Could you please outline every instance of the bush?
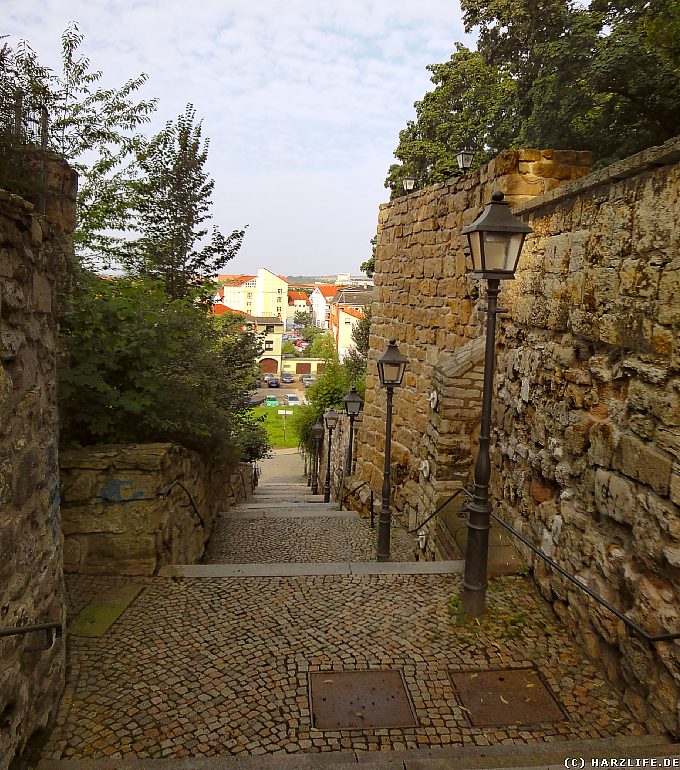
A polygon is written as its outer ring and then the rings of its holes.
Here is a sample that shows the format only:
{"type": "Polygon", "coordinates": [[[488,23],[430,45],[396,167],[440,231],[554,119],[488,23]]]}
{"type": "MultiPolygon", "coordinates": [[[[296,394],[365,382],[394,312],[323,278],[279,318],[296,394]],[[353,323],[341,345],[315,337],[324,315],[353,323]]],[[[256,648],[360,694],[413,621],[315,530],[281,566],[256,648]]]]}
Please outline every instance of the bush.
{"type": "Polygon", "coordinates": [[[66,351],[59,375],[59,392],[62,442],[83,445],[104,442],[170,441],[223,461],[258,459],[269,450],[263,427],[253,418],[248,392],[256,378],[259,343],[252,333],[242,331],[237,315],[209,316],[206,305],[194,298],[169,300],[161,283],[143,279],[121,278],[106,280],[86,272],[67,307],[61,324],[66,351]]]}

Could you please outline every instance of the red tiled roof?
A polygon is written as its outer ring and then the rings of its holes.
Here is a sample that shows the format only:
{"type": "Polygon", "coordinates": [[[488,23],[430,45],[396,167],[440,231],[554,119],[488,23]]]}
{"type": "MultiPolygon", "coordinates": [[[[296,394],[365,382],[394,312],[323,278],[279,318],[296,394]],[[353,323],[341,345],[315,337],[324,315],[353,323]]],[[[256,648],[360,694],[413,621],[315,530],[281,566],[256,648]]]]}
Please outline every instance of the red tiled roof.
{"type": "Polygon", "coordinates": [[[306,293],[302,291],[289,291],[288,296],[289,302],[300,300],[304,300],[308,303],[309,302],[308,297],[306,293]]]}
{"type": "Polygon", "coordinates": [[[332,285],[325,285],[319,284],[314,287],[319,290],[325,298],[331,297],[336,294],[340,287],[332,285]]]}
{"type": "Polygon", "coordinates": [[[244,284],[251,280],[257,279],[255,275],[218,275],[218,281],[223,284],[229,286],[239,286],[244,284]]]}
{"type": "Polygon", "coordinates": [[[358,310],[352,308],[346,307],[348,308],[340,308],[342,312],[343,312],[355,318],[360,319],[364,318],[364,313],[358,310]]]}

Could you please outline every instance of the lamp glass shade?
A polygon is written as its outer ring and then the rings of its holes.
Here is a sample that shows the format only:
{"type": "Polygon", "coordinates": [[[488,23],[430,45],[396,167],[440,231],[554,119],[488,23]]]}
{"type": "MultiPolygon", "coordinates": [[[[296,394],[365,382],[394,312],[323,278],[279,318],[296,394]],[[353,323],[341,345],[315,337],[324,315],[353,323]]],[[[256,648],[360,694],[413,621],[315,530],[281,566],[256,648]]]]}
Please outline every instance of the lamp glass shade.
{"type": "Polygon", "coordinates": [[[525,236],[533,230],[512,214],[503,199],[503,193],[495,192],[492,199],[475,222],[461,230],[461,234],[467,235],[475,274],[488,278],[510,279],[514,277],[525,236]]]}
{"type": "Polygon", "coordinates": [[[311,430],[312,434],[315,439],[319,439],[323,437],[324,433],[324,429],[323,425],[319,422],[318,422],[313,425],[311,430]]]}
{"type": "Polygon", "coordinates": [[[343,399],[343,401],[346,413],[351,416],[356,416],[359,414],[363,400],[358,394],[355,387],[352,387],[350,391],[343,399]]]}
{"type": "Polygon", "coordinates": [[[378,373],[382,387],[391,386],[400,386],[402,382],[408,359],[399,352],[396,344],[396,340],[390,340],[387,348],[383,354],[377,359],[378,373]]]}
{"type": "Polygon", "coordinates": [[[467,170],[471,167],[474,156],[473,152],[469,150],[463,150],[457,154],[456,158],[458,166],[462,170],[467,170]]]}
{"type": "Polygon", "coordinates": [[[339,418],[339,414],[333,409],[328,409],[324,414],[324,418],[326,426],[329,430],[333,430],[335,427],[339,418]]]}
{"type": "Polygon", "coordinates": [[[415,178],[409,175],[403,178],[403,187],[404,191],[409,192],[413,190],[415,186],[415,178]]]}

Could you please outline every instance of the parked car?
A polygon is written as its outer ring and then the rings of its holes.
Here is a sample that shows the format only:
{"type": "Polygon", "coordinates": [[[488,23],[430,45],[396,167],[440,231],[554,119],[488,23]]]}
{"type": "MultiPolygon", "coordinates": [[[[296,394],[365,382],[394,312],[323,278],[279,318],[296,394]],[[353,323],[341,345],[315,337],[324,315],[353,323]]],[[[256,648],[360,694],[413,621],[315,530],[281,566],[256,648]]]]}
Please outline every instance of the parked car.
{"type": "Polygon", "coordinates": [[[300,406],[302,403],[301,399],[297,395],[293,394],[286,394],[284,397],[284,406],[300,406]]]}
{"type": "Polygon", "coordinates": [[[279,379],[275,377],[271,377],[268,381],[268,384],[267,382],[269,388],[279,388],[280,384],[279,379]]]}
{"type": "Polygon", "coordinates": [[[274,375],[270,373],[265,373],[262,378],[263,382],[267,382],[274,377],[274,375]]]}
{"type": "Polygon", "coordinates": [[[274,407],[279,406],[279,402],[276,396],[268,395],[264,400],[264,406],[270,407],[274,407]]]}
{"type": "Polygon", "coordinates": [[[299,378],[300,382],[304,382],[305,379],[311,377],[311,374],[307,373],[304,373],[299,376],[299,378]]]}
{"type": "Polygon", "coordinates": [[[303,380],[303,384],[305,388],[307,388],[313,385],[316,381],[316,379],[310,376],[303,380]]]}
{"type": "Polygon", "coordinates": [[[290,384],[294,382],[294,378],[292,374],[287,373],[283,373],[280,378],[281,383],[288,384],[290,384]]]}

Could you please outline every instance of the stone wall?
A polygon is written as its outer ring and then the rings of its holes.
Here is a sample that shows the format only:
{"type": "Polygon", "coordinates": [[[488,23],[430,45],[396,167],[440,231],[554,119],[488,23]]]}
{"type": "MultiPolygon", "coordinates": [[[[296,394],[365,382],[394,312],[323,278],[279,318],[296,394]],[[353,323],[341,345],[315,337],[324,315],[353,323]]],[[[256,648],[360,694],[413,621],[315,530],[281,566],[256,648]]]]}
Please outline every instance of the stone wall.
{"type": "MultiPolygon", "coordinates": [[[[365,416],[359,437],[358,477],[381,486],[386,398],[377,381],[375,360],[392,336],[410,360],[403,387],[395,391],[393,438],[394,510],[413,528],[472,475],[480,397],[484,301],[478,281],[467,274],[469,255],[460,228],[474,220],[495,187],[507,192],[514,208],[534,229],[521,258],[516,281],[503,283],[499,305],[510,312],[499,319],[492,442],[492,498],[497,511],[558,561],[653,634],[680,630],[678,585],[680,574],[680,383],[678,341],[680,317],[680,140],[675,140],[586,177],[587,157],[581,153],[525,151],[502,154],[484,169],[448,184],[437,185],[381,206],[365,416]],[[435,391],[438,403],[433,409],[429,396],[435,391]]],[[[650,648],[591,600],[536,561],[531,567],[545,595],[625,692],[628,704],[651,728],[680,735],[680,643],[662,643],[650,648]]]]}
{"type": "Polygon", "coordinates": [[[62,452],[60,460],[62,485],[62,527],[64,535],[64,571],[86,574],[154,575],[165,564],[191,564],[201,560],[218,513],[252,494],[252,466],[244,463],[230,469],[207,464],[194,452],[175,445],[174,444],[104,445],[62,452]],[[196,506],[195,510],[186,491],[176,484],[166,496],[162,495],[175,480],[181,482],[189,492],[196,506]]]}
{"type": "MultiPolygon", "coordinates": [[[[497,351],[493,496],[501,513],[537,545],[653,635],[680,631],[680,252],[680,139],[632,158],[516,209],[535,231],[525,247],[519,276],[502,301],[512,314],[501,326],[497,351]]],[[[533,571],[544,593],[567,623],[579,631],[589,652],[625,690],[627,703],[651,728],[680,734],[680,641],[650,647],[632,635],[615,617],[536,561],[533,571]]]]}
{"type": "Polygon", "coordinates": [[[403,387],[394,390],[392,476],[395,511],[413,529],[467,479],[479,397],[478,386],[481,381],[480,321],[484,318],[476,306],[479,295],[478,282],[469,277],[466,264],[467,241],[459,229],[475,219],[495,189],[502,189],[511,203],[523,202],[589,172],[590,153],[524,150],[504,152],[480,170],[402,197],[380,207],[366,403],[363,423],[359,430],[357,479],[369,481],[378,492],[382,484],[385,423],[385,391],[379,387],[375,359],[385,348],[388,340],[393,337],[409,360],[403,387]],[[431,392],[437,391],[439,402],[434,410],[430,405],[431,392]]]}
{"type": "MultiPolygon", "coordinates": [[[[31,204],[0,189],[0,627],[14,627],[64,619],[64,593],[62,569],[62,540],[59,517],[56,385],[56,284],[63,276],[68,254],[61,237],[68,231],[76,182],[70,170],[62,178],[64,190],[70,194],[61,204],[62,215],[52,221],[36,215],[31,204]]],[[[0,638],[0,768],[5,769],[16,752],[22,752],[32,735],[47,722],[58,701],[63,684],[65,660],[63,638],[57,637],[50,649],[37,649],[45,645],[44,633],[0,638]]]]}

